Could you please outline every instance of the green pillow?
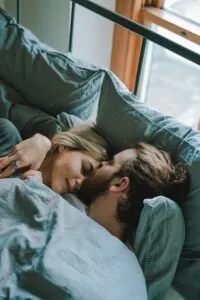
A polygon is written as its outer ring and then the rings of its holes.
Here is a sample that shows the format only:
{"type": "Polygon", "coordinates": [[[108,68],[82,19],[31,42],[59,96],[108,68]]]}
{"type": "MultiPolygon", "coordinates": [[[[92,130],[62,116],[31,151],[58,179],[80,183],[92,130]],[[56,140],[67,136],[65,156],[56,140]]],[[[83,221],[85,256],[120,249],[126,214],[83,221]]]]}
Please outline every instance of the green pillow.
{"type": "Polygon", "coordinates": [[[76,124],[80,124],[83,120],[74,115],[67,113],[63,112],[54,117],[44,112],[37,108],[29,106],[24,104],[19,104],[25,102],[21,95],[10,87],[10,86],[0,79],[0,118],[5,118],[11,120],[14,125],[16,126],[20,133],[23,138],[27,138],[38,132],[47,136],[51,137],[58,132],[63,130],[67,130],[76,124]]]}
{"type": "Polygon", "coordinates": [[[149,300],[162,300],[170,288],[172,283],[183,245],[185,236],[185,228],[183,215],[178,205],[171,200],[162,196],[144,200],[144,207],[141,214],[134,241],[134,251],[138,259],[144,273],[146,280],[149,300]]]}
{"type": "Polygon", "coordinates": [[[69,114],[64,112],[60,114],[57,117],[58,120],[60,125],[62,126],[63,130],[68,130],[72,127],[78,124],[80,124],[84,122],[83,120],[72,114],[69,114]]]}
{"type": "Polygon", "coordinates": [[[100,90],[105,71],[101,69],[75,59],[72,56],[61,53],[43,44],[27,29],[17,24],[15,20],[6,14],[7,13],[0,8],[0,77],[16,91],[20,93],[23,99],[23,104],[19,99],[19,103],[34,107],[55,117],[62,112],[70,113],[83,119],[87,119],[94,120],[96,116],[100,90]]]}
{"type": "Polygon", "coordinates": [[[0,118],[5,118],[11,120],[14,125],[16,126],[20,133],[23,138],[29,137],[38,132],[47,136],[51,137],[57,132],[62,130],[62,126],[57,119],[42,111],[34,107],[29,106],[24,104],[19,104],[25,102],[22,96],[2,80],[0,80],[0,118]]]}

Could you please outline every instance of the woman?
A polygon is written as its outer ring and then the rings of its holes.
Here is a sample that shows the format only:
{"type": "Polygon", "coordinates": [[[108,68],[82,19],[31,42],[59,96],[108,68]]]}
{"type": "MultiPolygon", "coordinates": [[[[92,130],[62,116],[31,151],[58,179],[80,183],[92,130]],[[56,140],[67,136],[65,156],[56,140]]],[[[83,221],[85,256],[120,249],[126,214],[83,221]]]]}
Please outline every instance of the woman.
{"type": "Polygon", "coordinates": [[[40,134],[37,134],[26,140],[22,141],[17,130],[11,122],[5,119],[0,119],[0,156],[5,156],[0,158],[0,178],[8,177],[14,174],[19,176],[24,179],[31,175],[39,177],[42,181],[56,192],[60,194],[63,194],[67,192],[72,192],[79,188],[83,179],[91,174],[95,168],[97,168],[100,162],[108,158],[107,149],[108,149],[108,145],[104,138],[98,133],[97,128],[93,125],[86,124],[76,125],[68,131],[57,133],[51,141],[46,137],[40,134]]]}

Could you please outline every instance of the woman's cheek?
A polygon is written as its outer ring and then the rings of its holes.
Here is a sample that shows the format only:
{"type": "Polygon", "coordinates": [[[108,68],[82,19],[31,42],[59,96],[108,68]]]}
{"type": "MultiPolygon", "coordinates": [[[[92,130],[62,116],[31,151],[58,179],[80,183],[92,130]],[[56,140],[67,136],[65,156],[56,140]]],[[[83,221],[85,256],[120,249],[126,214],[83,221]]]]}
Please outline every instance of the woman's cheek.
{"type": "Polygon", "coordinates": [[[57,193],[60,194],[62,192],[62,188],[59,182],[60,181],[54,180],[53,179],[51,186],[52,190],[57,193]]]}
{"type": "Polygon", "coordinates": [[[52,190],[55,192],[59,194],[66,193],[67,191],[67,187],[65,182],[63,181],[53,180],[51,186],[52,190]]]}

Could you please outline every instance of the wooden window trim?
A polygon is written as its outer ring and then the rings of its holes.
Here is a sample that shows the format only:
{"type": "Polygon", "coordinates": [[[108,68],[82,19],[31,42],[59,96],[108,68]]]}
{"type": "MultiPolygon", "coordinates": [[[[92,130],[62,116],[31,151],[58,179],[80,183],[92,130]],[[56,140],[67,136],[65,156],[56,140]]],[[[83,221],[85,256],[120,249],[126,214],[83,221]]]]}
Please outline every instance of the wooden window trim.
{"type": "MultiPolygon", "coordinates": [[[[176,34],[181,36],[198,45],[200,45],[200,26],[196,24],[162,8],[164,1],[162,0],[116,0],[116,7],[115,11],[124,16],[143,25],[154,24],[161,26],[176,34]]],[[[125,84],[131,91],[134,87],[138,68],[142,42],[143,38],[141,36],[133,34],[127,30],[119,26],[115,25],[114,29],[113,42],[111,61],[111,69],[125,84]]]]}
{"type": "MultiPolygon", "coordinates": [[[[119,26],[115,25],[114,29],[113,42],[111,61],[111,69],[125,84],[131,91],[134,87],[138,66],[141,48],[142,42],[142,37],[135,35],[126,29],[119,26]]],[[[142,6],[143,0],[136,0],[138,1],[130,0],[116,0],[116,7],[115,11],[128,18],[137,22],[141,23],[140,16],[140,11],[142,6]]]]}
{"type": "Polygon", "coordinates": [[[185,19],[180,16],[180,17],[164,9],[153,8],[147,7],[145,7],[141,9],[141,15],[142,19],[145,24],[149,23],[153,23],[162,27],[191,41],[199,45],[200,45],[200,25],[196,24],[191,21],[185,19]]]}

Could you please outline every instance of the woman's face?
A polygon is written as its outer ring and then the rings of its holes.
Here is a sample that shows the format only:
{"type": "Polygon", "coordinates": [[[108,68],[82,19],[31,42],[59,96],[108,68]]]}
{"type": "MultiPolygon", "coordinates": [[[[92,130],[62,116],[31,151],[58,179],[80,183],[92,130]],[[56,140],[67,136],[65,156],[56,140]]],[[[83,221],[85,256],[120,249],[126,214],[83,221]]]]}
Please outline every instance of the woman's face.
{"type": "Polygon", "coordinates": [[[71,151],[61,146],[58,151],[59,152],[55,154],[55,158],[52,165],[51,184],[51,188],[56,192],[60,194],[69,193],[73,192],[76,190],[78,190],[83,180],[88,176],[95,170],[100,163],[96,160],[86,152],[82,151],[71,151]]]}

